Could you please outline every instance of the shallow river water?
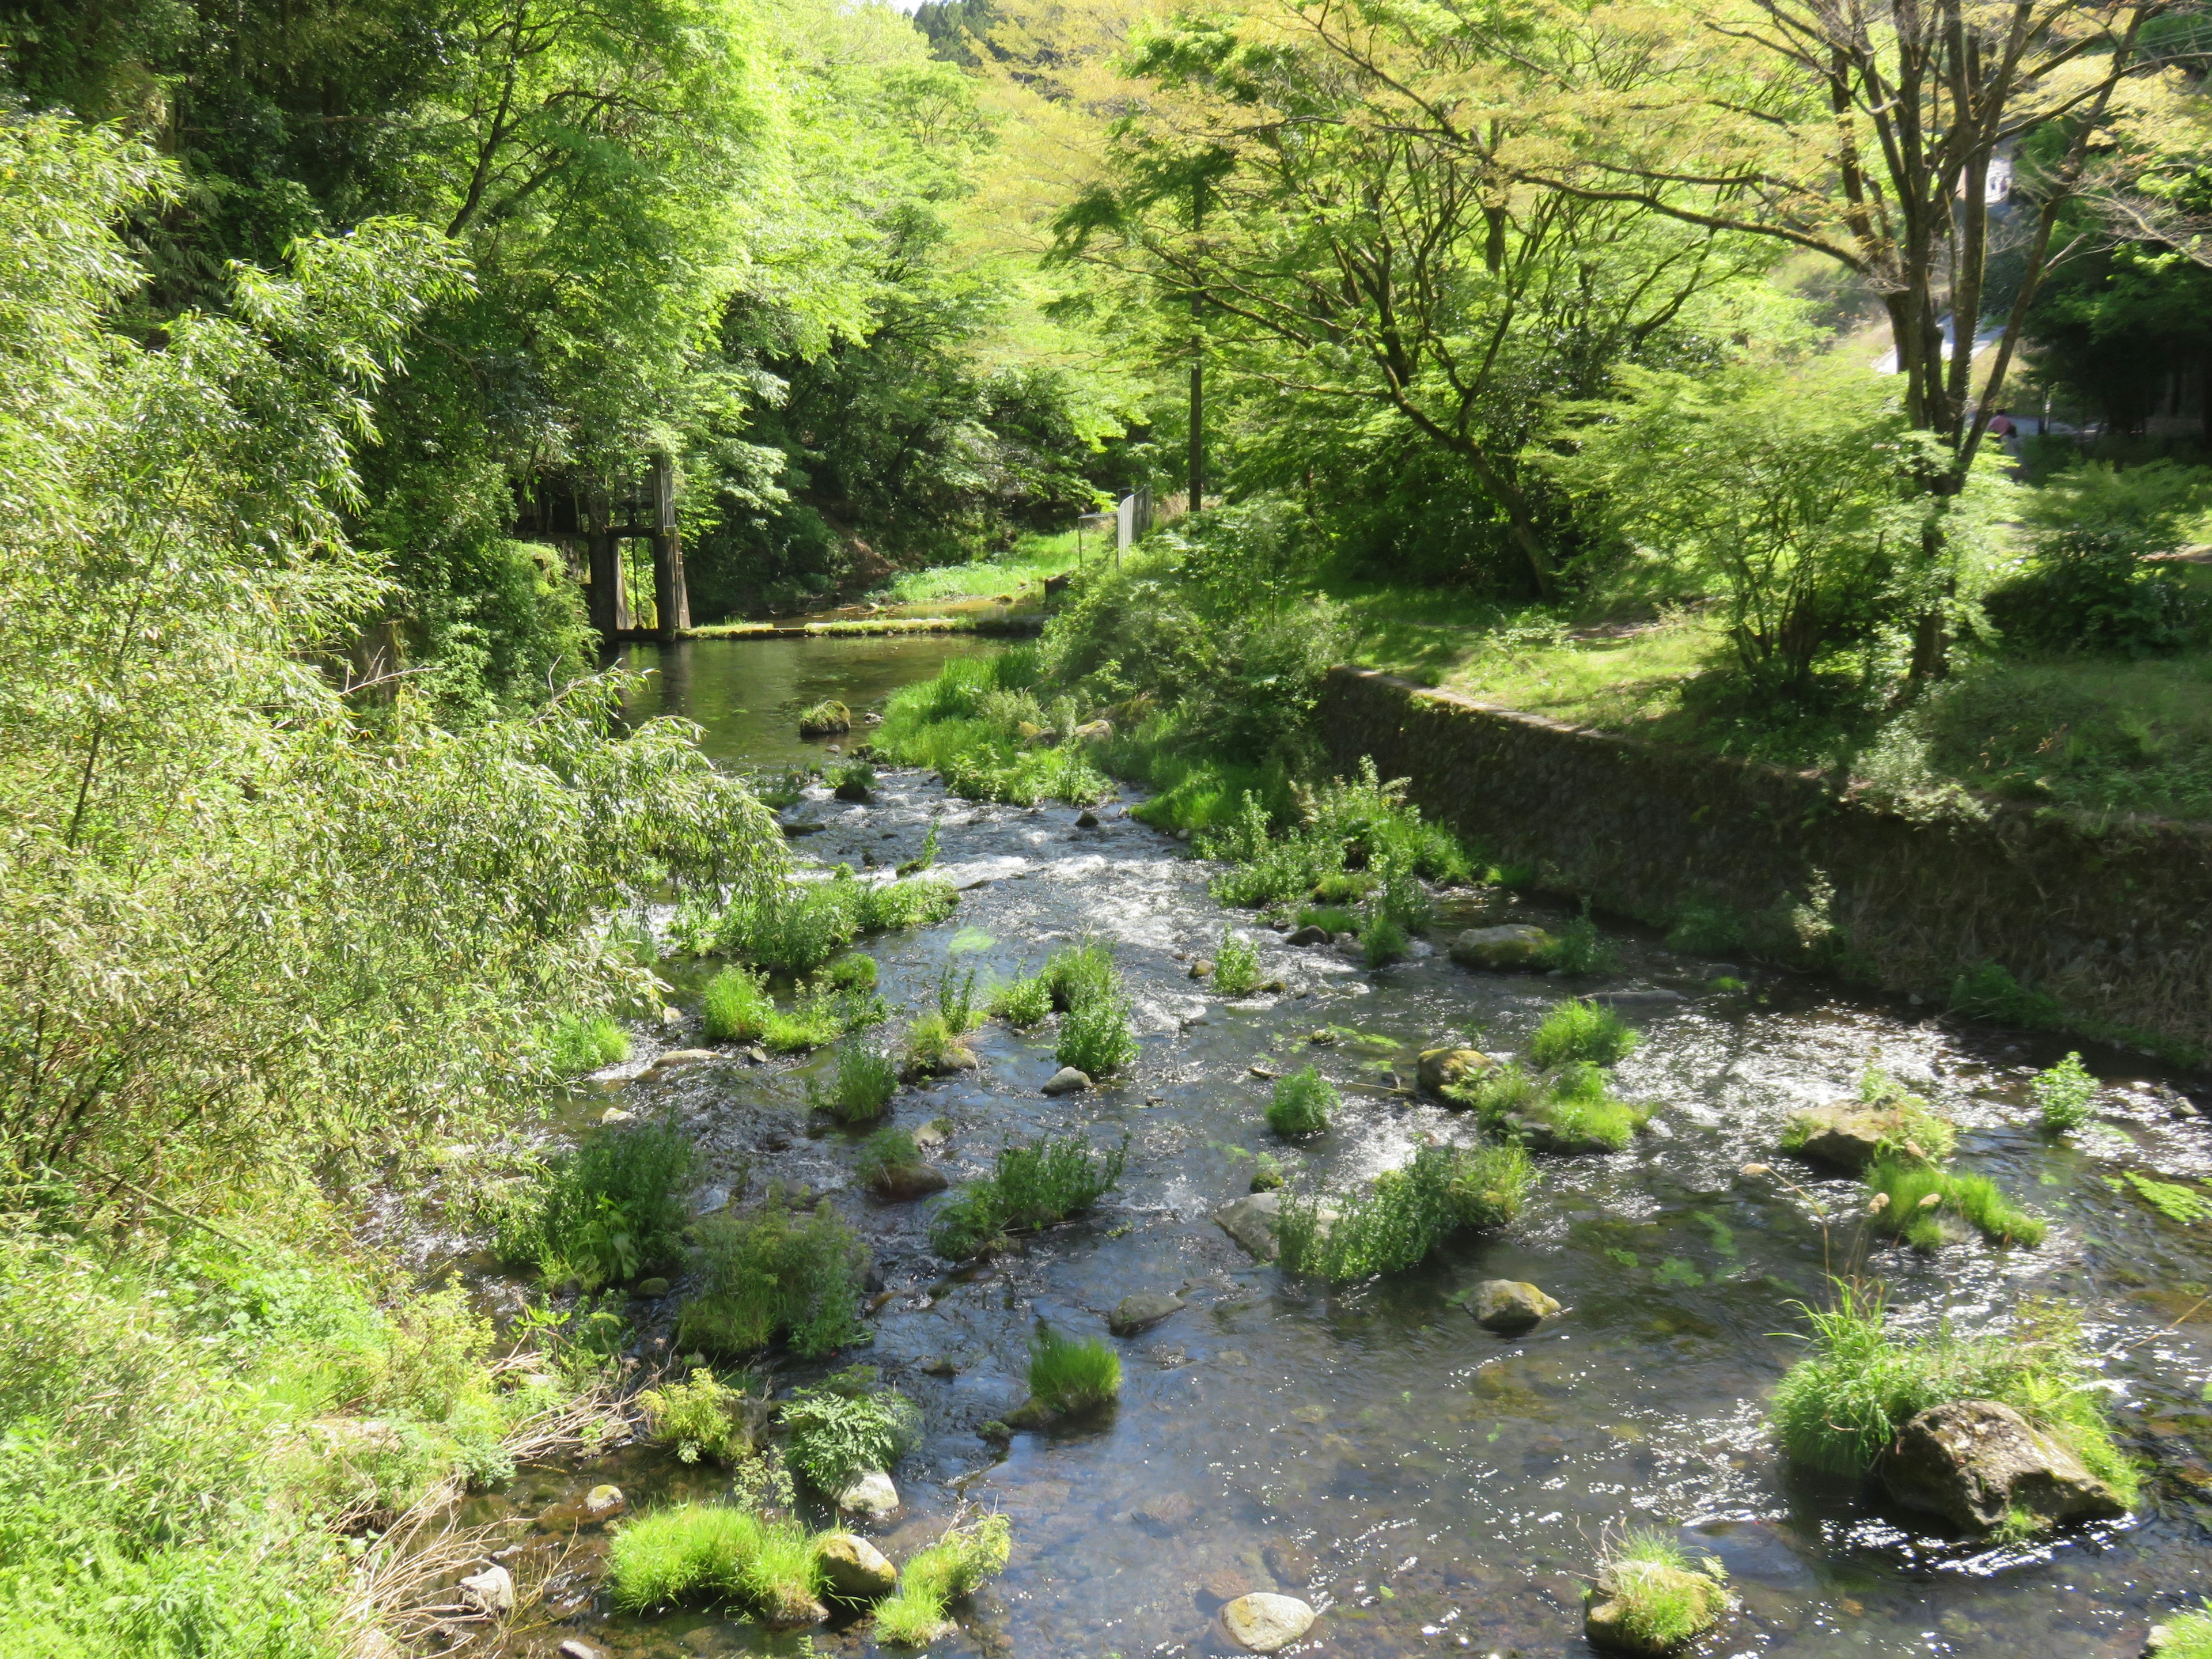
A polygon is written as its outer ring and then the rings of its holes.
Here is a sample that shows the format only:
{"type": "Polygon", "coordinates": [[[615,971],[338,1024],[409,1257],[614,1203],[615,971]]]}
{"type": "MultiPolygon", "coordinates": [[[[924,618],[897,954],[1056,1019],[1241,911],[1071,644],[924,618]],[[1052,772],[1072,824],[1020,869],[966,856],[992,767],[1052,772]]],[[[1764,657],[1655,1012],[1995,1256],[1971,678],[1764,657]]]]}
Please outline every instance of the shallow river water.
{"type": "MultiPolygon", "coordinates": [[[[1256,931],[1265,969],[1286,993],[1225,1002],[1188,977],[1186,960],[1254,919],[1216,906],[1188,848],[1107,807],[1091,830],[1069,809],[971,805],[915,774],[890,773],[872,806],[811,796],[784,817],[823,828],[793,842],[803,857],[886,867],[914,855],[933,820],[962,905],[944,925],[872,942],[893,1008],[921,1005],[948,961],[1009,976],[1085,934],[1111,939],[1139,1005],[1143,1056],[1114,1087],[1048,1100],[1053,1035],[983,1029],[981,1072],[898,1095],[894,1123],[951,1122],[940,1159],[955,1181],[982,1171],[1004,1139],[1081,1130],[1101,1146],[1129,1137],[1127,1173],[1095,1213],[957,1275],[927,1249],[923,1206],[878,1205],[851,1181],[858,1135],[809,1133],[802,1062],[717,1065],[631,1085],[655,1044],[580,1102],[676,1111],[702,1146],[706,1185],[753,1198],[771,1177],[828,1194],[872,1242],[886,1291],[865,1358],[923,1407],[927,1440],[896,1473],[906,1507],[878,1533],[895,1560],[929,1540],[963,1501],[1012,1518],[1013,1564],[934,1652],[1057,1659],[1233,1652],[1216,1612],[1243,1591],[1280,1588],[1323,1610],[1299,1650],[1334,1655],[1580,1655],[1580,1577],[1623,1524],[1662,1524],[1726,1564],[1741,1610],[1697,1651],[1705,1656],[2134,1656],[2151,1620],[2212,1593],[2212,1420],[2202,1399],[2212,1336],[2212,1231],[2164,1219],[2122,1177],[2212,1175],[2212,1126],[2194,1115],[2190,1083],[2124,1052],[2087,1051],[2107,1089],[2100,1127],[2056,1144],[2033,1127],[2024,1084],[2069,1045],[1970,1024],[1827,984],[1668,951],[1647,933],[1616,927],[1620,969],[1592,981],[1464,971],[1439,954],[1379,971],[1256,931]],[[1909,1327],[2002,1328],[2030,1295],[2059,1296],[2080,1307],[2130,1447],[2157,1465],[2136,1517],[2028,1548],[1962,1545],[1855,1486],[1785,1471],[1764,1430],[1763,1407],[1832,1267],[1879,1277],[1909,1327]],[[1472,1123],[1408,1092],[1418,1050],[1450,1038],[1510,1055],[1558,998],[1613,993],[1644,1039],[1621,1070],[1622,1093],[1659,1106],[1656,1131],[1620,1155],[1542,1161],[1540,1186],[1508,1235],[1454,1246],[1412,1274],[1333,1291],[1255,1263],[1208,1218],[1247,1188],[1256,1152],[1281,1157],[1295,1185],[1362,1180],[1406,1158],[1420,1139],[1470,1139],[1472,1123]],[[1960,1168],[1988,1176],[2053,1224],[2038,1249],[1869,1248],[1850,1220],[1856,1188],[1778,1156],[1777,1133],[1791,1110],[1844,1097],[1874,1055],[1960,1123],[1960,1168]],[[975,1431],[1023,1400],[1025,1342],[1037,1318],[1090,1335],[1125,1293],[1179,1291],[1188,1309],[1121,1345],[1125,1389],[1110,1416],[993,1449],[975,1431]],[[1313,1060],[1341,1087],[1346,1106],[1330,1133],[1291,1148],[1266,1131],[1261,1078],[1313,1060]],[[1486,1334],[1462,1305],[1468,1286],[1492,1277],[1534,1280],[1565,1307],[1525,1340],[1486,1334]]],[[[697,643],[647,701],[701,720],[725,762],[788,764],[793,702],[840,694],[858,710],[963,643],[866,641],[697,643]]],[[[615,1619],[575,1589],[572,1620],[514,1650],[548,1653],[568,1634],[621,1656],[799,1653],[801,1638],[713,1615],[615,1619]]],[[[714,1475],[634,1447],[574,1470],[525,1475],[509,1499],[535,1508],[612,1478],[639,1504],[715,1488],[714,1475]]],[[[1540,901],[1488,890],[1452,895],[1437,931],[1545,914],[1540,901]]],[[[817,1652],[873,1652],[866,1623],[811,1633],[817,1652]]],[[[665,1331],[670,1306],[640,1304],[644,1328],[665,1331]]]]}

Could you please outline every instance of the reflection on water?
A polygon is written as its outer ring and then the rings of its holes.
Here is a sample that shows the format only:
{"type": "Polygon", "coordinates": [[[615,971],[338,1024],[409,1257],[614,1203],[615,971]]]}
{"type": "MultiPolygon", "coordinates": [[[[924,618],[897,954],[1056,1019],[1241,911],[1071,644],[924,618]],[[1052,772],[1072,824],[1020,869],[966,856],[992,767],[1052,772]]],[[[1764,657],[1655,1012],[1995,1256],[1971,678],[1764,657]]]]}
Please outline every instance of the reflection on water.
{"type": "MultiPolygon", "coordinates": [[[[1144,1056],[1121,1085],[1051,1101],[1051,1034],[981,1033],[982,1071],[898,1096],[896,1124],[950,1120],[949,1173],[980,1174],[1005,1138],[1073,1129],[1131,1142],[1125,1183],[1094,1215],[952,1279],[926,1248],[922,1206],[876,1205],[851,1184],[857,1137],[808,1134],[801,1066],[731,1064],[632,1089],[629,1107],[673,1109],[699,1139],[711,1184],[779,1178],[825,1192],[870,1236],[888,1290],[866,1358],[925,1407],[928,1438],[896,1473],[908,1504],[878,1540],[902,1559],[964,1501],[1003,1509],[1015,1524],[1014,1565],[939,1651],[1050,1659],[1224,1651],[1220,1603],[1249,1589],[1282,1588],[1325,1609],[1306,1645],[1334,1655],[1580,1654],[1580,1586],[1608,1528],[1663,1522],[1726,1563],[1743,1607],[1706,1656],[2134,1656],[2150,1620],[2205,1594],[2207,1261],[2203,1233],[2164,1220],[2118,1188],[2118,1171],[2212,1170],[2212,1133],[2122,1054],[2088,1056],[2117,1089],[2106,1129],[2056,1146],[2032,1128],[2024,1082],[2066,1045],[1922,1016],[1899,1004],[1668,951],[1650,938],[1621,933],[1622,969],[1596,982],[1465,972],[1437,956],[1380,971],[1261,934],[1264,966],[1290,993],[1229,1004],[1205,994],[1177,954],[1210,951],[1227,923],[1182,848],[1109,809],[1100,829],[1076,829],[1072,810],[975,807],[896,774],[872,807],[812,798],[787,814],[826,826],[798,845],[823,860],[887,866],[914,854],[934,816],[951,879],[981,883],[943,926],[877,942],[892,1005],[921,1003],[949,960],[1006,976],[1085,933],[1113,939],[1139,1006],[1144,1056]],[[2000,1325],[2033,1293],[2080,1306],[2132,1447],[2162,1467],[2136,1521],[2027,1551],[1962,1547],[1846,1486],[1787,1474],[1764,1435],[1763,1400],[1796,1353],[1796,1302],[1820,1297],[1827,1270],[1863,1267],[1912,1327],[2000,1325]],[[1330,1292],[1250,1262],[1207,1217],[1247,1186],[1256,1152],[1273,1151],[1299,1184],[1370,1177],[1427,1138],[1468,1139],[1468,1121],[1401,1091],[1419,1049],[1448,1036],[1510,1054],[1559,996],[1599,988],[1650,992],[1628,1007],[1644,1039],[1622,1069],[1624,1092],[1659,1104],[1661,1132],[1618,1156],[1548,1162],[1525,1219],[1504,1238],[1462,1243],[1411,1275],[1330,1292]],[[1777,1131],[1791,1109],[1845,1095],[1874,1054],[1960,1121],[1961,1169],[1990,1176],[2054,1224],[2040,1249],[1872,1250],[1850,1220],[1856,1188],[1776,1159],[1777,1131]],[[1024,1341],[1036,1316],[1089,1334],[1125,1293],[1177,1290],[1188,1308],[1121,1344],[1125,1394],[1110,1416],[1074,1431],[1018,1436],[1001,1458],[975,1432],[1022,1399],[1024,1341]],[[1279,1070],[1311,1059],[1345,1091],[1345,1109],[1328,1134],[1286,1148],[1265,1131],[1256,1061],[1279,1070]],[[1462,1305],[1469,1286],[1490,1277],[1534,1279],[1566,1309],[1520,1340],[1484,1333],[1462,1305]],[[1765,1161],[1798,1186],[1740,1173],[1765,1161]],[[1311,1044],[1330,1025],[1370,1039],[1311,1044]]],[[[728,712],[833,694],[859,704],[947,653],[940,640],[694,646],[687,706],[726,759],[785,759],[789,726],[728,712]]],[[[580,1633],[619,1655],[797,1653],[799,1640],[721,1618],[614,1619],[581,1613],[580,1633]]],[[[617,1479],[641,1501],[703,1475],[635,1449],[567,1480],[617,1479]]],[[[1498,893],[1461,900],[1447,926],[1514,919],[1540,907],[1498,893]]],[[[812,1633],[818,1651],[873,1652],[865,1623],[812,1633]]],[[[537,1476],[520,1502],[567,1486],[537,1476]]]]}

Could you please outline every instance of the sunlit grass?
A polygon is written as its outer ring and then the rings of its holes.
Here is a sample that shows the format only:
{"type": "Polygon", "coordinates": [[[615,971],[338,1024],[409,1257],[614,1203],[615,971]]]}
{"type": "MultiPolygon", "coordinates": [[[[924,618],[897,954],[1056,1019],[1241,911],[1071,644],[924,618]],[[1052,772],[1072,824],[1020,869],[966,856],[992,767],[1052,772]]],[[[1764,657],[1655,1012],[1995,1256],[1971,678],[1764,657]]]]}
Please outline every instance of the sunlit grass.
{"type": "MultiPolygon", "coordinates": [[[[904,604],[963,597],[995,598],[1001,595],[1036,597],[1046,578],[1059,575],[1075,567],[1078,539],[1073,529],[1057,534],[1024,534],[1012,549],[984,560],[902,573],[890,585],[884,594],[892,602],[904,604]]],[[[1087,532],[1082,540],[1087,561],[1111,554],[1111,538],[1087,532]]]]}

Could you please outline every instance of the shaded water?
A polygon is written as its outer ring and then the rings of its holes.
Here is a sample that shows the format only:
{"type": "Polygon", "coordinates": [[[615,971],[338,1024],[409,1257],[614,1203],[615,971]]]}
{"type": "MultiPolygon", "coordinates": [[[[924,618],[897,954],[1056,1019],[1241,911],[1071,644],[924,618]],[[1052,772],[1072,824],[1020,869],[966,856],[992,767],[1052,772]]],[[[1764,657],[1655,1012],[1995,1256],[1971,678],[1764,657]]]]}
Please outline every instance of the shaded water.
{"type": "MultiPolygon", "coordinates": [[[[1466,972],[1437,956],[1378,971],[1259,933],[1264,968],[1288,993],[1226,1003],[1188,977],[1186,961],[1251,918],[1222,912],[1184,848],[1108,808],[1097,830],[1076,829],[1072,808],[975,807],[912,774],[892,774],[871,807],[811,798],[785,815],[825,827],[795,845],[821,860],[886,866],[913,855],[934,816],[949,878],[976,886],[945,925],[874,942],[892,1006],[921,1006],[948,961],[1008,976],[1085,933],[1111,939],[1139,1005],[1144,1054],[1121,1085],[1048,1101],[1052,1036],[984,1028],[981,1072],[898,1096],[896,1125],[949,1119],[948,1174],[980,1175],[1004,1138],[1079,1129],[1100,1144],[1130,1136],[1128,1172],[1095,1214],[958,1275],[927,1252],[922,1206],[879,1206],[851,1183],[859,1136],[808,1133],[801,1062],[703,1067],[623,1091],[632,1110],[671,1107],[699,1138],[710,1184],[755,1194],[769,1177],[827,1192],[872,1241],[887,1290],[866,1358],[924,1407],[928,1438],[896,1472],[907,1505],[878,1538],[896,1560],[929,1540],[963,1498],[1012,1517],[1013,1565],[936,1651],[1049,1659],[1230,1652],[1216,1610],[1244,1590],[1282,1588],[1324,1610],[1300,1651],[1580,1655],[1580,1583],[1609,1528],[1658,1522],[1726,1562],[1742,1610],[1698,1651],[1709,1656],[2136,1655],[2149,1621],[2212,1590],[2205,1382],[2212,1237],[2157,1216],[2117,1178],[2124,1170],[2200,1177],[2212,1171],[2212,1129],[2136,1057],[2090,1052],[2108,1092],[2104,1126],[2056,1146],[2033,1129],[2024,1083],[2067,1045],[1920,1013],[1897,1002],[1669,951],[1648,935],[1613,929],[1622,967],[1595,982],[1466,972]],[[2028,1549],[1959,1545],[1850,1486],[1788,1474],[1765,1437],[1763,1401],[1796,1353],[1796,1302],[1820,1298],[1826,1270],[1861,1264],[1911,1326],[2000,1327],[2033,1294],[2080,1306],[2131,1449],[2159,1464],[2137,1517],[2028,1549]],[[1622,1093],[1659,1104],[1658,1132],[1619,1156],[1544,1161],[1540,1189],[1508,1236],[1453,1247],[1414,1273],[1332,1292],[1250,1261],[1208,1217],[1246,1188],[1256,1152],[1273,1151],[1298,1184],[1364,1179],[1404,1159],[1421,1137],[1468,1140],[1472,1124],[1405,1091],[1419,1049],[1450,1037],[1510,1055],[1560,996],[1619,991],[1644,1042],[1621,1069],[1622,1093]],[[1857,1188],[1777,1158],[1777,1132],[1791,1110],[1845,1096],[1873,1054],[1960,1121],[1961,1170],[1988,1175],[2053,1223],[2040,1249],[1869,1249],[1848,1221],[1822,1230],[1814,1206],[1848,1214],[1857,1188]],[[975,1431],[1024,1399],[1024,1343],[1037,1316],[1089,1335],[1125,1293],[1180,1290],[1188,1310],[1121,1343],[1125,1391],[1109,1417],[992,1450],[975,1431]],[[1346,1106],[1329,1133],[1286,1148],[1261,1122],[1267,1085],[1252,1073],[1310,1060],[1340,1084],[1346,1106]],[[1514,1341],[1478,1328],[1458,1298],[1487,1277],[1534,1279],[1566,1305],[1564,1315],[1514,1341]],[[1739,1173],[1757,1160],[1797,1185],[1739,1173]]],[[[690,709],[727,760],[783,759],[793,744],[752,712],[734,729],[719,711],[842,692],[857,710],[895,674],[931,672],[945,642],[867,641],[690,647],[690,709]]],[[[798,1652],[799,1638],[710,1615],[619,1620],[579,1599],[568,1633],[621,1655],[798,1652]]],[[[611,1477],[637,1499],[714,1487],[714,1475],[634,1448],[573,1475],[526,1477],[513,1497],[533,1505],[611,1477]]],[[[1438,930],[1534,915],[1543,908],[1504,892],[1458,896],[1438,930]]],[[[866,1624],[811,1633],[817,1651],[873,1652],[866,1624]]]]}

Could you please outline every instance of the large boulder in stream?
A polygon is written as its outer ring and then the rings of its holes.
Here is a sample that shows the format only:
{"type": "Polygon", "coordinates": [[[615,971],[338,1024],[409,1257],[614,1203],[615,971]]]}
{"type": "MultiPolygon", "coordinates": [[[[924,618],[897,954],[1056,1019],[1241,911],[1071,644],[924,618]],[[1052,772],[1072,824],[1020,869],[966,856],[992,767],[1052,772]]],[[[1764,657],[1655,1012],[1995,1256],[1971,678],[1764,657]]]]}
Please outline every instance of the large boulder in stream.
{"type": "Polygon", "coordinates": [[[836,1505],[841,1511],[864,1515],[878,1520],[897,1511],[901,1498],[890,1474],[878,1469],[860,1472],[836,1498],[836,1505]]]}
{"type": "Polygon", "coordinates": [[[1280,1192],[1269,1191],[1239,1199],[1214,1212],[1212,1218],[1237,1244],[1259,1261],[1273,1261],[1280,1252],[1277,1232],[1281,1201],[1280,1192]]]}
{"type": "Polygon", "coordinates": [[[852,1533],[832,1533],[823,1537],[817,1545],[817,1556],[829,1594],[847,1601],[872,1601],[894,1593],[898,1577],[896,1567],[870,1541],[852,1533]]]}
{"type": "Polygon", "coordinates": [[[1584,1634],[1590,1645],[1602,1651],[1626,1655],[1634,1659],[1665,1659],[1686,1650],[1716,1625],[1729,1606],[1727,1590],[1717,1579],[1703,1572],[1651,1561],[1619,1561],[1607,1565],[1585,1595],[1584,1634]],[[1678,1615],[1662,1621],[1653,1619],[1654,1607],[1664,1607],[1678,1615]]]}
{"type": "Polygon", "coordinates": [[[1495,1068],[1498,1063],[1487,1055],[1469,1048],[1448,1046],[1423,1050],[1419,1058],[1418,1081],[1421,1091],[1437,1095],[1480,1073],[1495,1068]]]}
{"type": "Polygon", "coordinates": [[[1553,936],[1543,928],[1524,924],[1511,924],[1466,930],[1455,938],[1449,949],[1450,959],[1466,968],[1486,970],[1539,969],[1546,966],[1554,941],[1553,936]]]}
{"type": "Polygon", "coordinates": [[[1887,1151],[1919,1148],[1923,1154],[1940,1160],[1948,1152],[1951,1137],[1947,1122],[1923,1110],[1892,1104],[1847,1101],[1796,1113],[1784,1127],[1781,1143],[1785,1151],[1855,1175],[1887,1151]],[[1936,1146],[1922,1146],[1915,1136],[1940,1142],[1936,1146]]]}
{"type": "Polygon", "coordinates": [[[2014,1408],[1994,1401],[1967,1400],[1928,1407],[1907,1422],[1880,1462],[1879,1474],[1889,1494],[1902,1504],[1942,1516],[1965,1532],[1984,1532],[2012,1519],[2031,1517],[2038,1528],[2075,1520],[2115,1518],[2128,1512],[2116,1492],[2094,1474],[2069,1445],[2035,1427],[2014,1408]]]}
{"type": "Polygon", "coordinates": [[[1180,1296],[1164,1292],[1135,1292],[1122,1297],[1107,1317],[1110,1332],[1118,1337],[1133,1335],[1181,1310],[1187,1305],[1180,1296]]]}

